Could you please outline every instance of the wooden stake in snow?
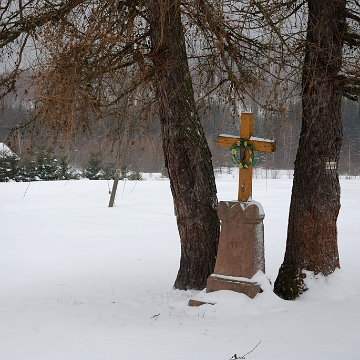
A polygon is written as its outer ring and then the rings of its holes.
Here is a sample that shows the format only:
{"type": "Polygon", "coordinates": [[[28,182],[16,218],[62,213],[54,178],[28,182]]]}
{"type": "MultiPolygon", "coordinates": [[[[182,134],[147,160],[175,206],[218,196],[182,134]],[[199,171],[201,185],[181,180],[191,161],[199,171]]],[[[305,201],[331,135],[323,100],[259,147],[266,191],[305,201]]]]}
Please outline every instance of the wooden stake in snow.
{"type": "Polygon", "coordinates": [[[113,207],[116,193],[117,188],[119,180],[120,174],[120,169],[116,169],[116,173],[115,173],[113,186],[110,198],[109,205],[108,207],[113,207]]]}
{"type": "MultiPolygon", "coordinates": [[[[230,135],[222,134],[218,136],[218,146],[234,147],[235,144],[240,150],[240,161],[236,161],[239,165],[239,178],[238,201],[246,202],[251,198],[252,192],[252,169],[254,157],[253,156],[253,150],[256,150],[266,152],[274,152],[276,149],[276,141],[253,137],[254,121],[254,114],[250,113],[242,113],[240,123],[240,137],[230,135]]],[[[237,149],[232,149],[232,153],[236,154],[237,149]]],[[[233,159],[237,159],[233,155],[233,159]]]]}

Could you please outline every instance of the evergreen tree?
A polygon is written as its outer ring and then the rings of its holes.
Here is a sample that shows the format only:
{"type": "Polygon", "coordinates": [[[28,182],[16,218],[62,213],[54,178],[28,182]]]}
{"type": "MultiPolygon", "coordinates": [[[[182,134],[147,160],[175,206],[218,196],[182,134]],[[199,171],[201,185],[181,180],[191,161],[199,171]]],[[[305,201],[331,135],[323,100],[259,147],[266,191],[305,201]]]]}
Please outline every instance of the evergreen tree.
{"type": "Polygon", "coordinates": [[[142,174],[138,171],[130,171],[127,176],[127,179],[132,180],[142,180],[143,178],[142,179],[142,174]]]}
{"type": "Polygon", "coordinates": [[[106,180],[114,179],[116,168],[115,170],[115,165],[111,162],[106,162],[106,165],[103,166],[101,172],[101,179],[106,180]]]}
{"type": "Polygon", "coordinates": [[[58,179],[58,166],[59,168],[58,160],[52,154],[50,150],[45,150],[39,152],[36,157],[36,163],[35,167],[36,177],[42,180],[49,181],[58,179]]]}
{"type": "Polygon", "coordinates": [[[20,171],[19,162],[19,158],[15,155],[7,155],[5,156],[0,156],[0,182],[7,182],[11,180],[15,180],[17,181],[20,171]]]}
{"type": "Polygon", "coordinates": [[[35,159],[31,157],[32,158],[25,158],[21,160],[21,168],[19,176],[19,181],[26,181],[24,182],[30,181],[34,181],[38,180],[37,175],[37,166],[36,161],[35,159]]]}
{"type": "Polygon", "coordinates": [[[59,160],[57,165],[56,178],[59,180],[68,180],[73,179],[76,177],[75,173],[70,165],[68,158],[65,156],[61,156],[59,160]]]}
{"type": "Polygon", "coordinates": [[[83,172],[83,176],[91,180],[98,180],[102,178],[102,161],[99,153],[91,153],[89,162],[88,163],[83,172]]]}

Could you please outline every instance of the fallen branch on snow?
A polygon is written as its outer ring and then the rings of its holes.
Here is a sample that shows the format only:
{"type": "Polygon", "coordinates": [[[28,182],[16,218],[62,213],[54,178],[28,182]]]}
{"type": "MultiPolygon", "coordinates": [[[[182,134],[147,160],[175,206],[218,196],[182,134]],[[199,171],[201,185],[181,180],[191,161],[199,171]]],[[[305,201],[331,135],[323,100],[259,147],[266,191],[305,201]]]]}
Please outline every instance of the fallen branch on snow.
{"type": "Polygon", "coordinates": [[[259,343],[250,351],[242,356],[238,357],[235,353],[229,360],[231,360],[245,359],[246,356],[252,352],[258,347],[261,342],[260,340],[259,343]]]}

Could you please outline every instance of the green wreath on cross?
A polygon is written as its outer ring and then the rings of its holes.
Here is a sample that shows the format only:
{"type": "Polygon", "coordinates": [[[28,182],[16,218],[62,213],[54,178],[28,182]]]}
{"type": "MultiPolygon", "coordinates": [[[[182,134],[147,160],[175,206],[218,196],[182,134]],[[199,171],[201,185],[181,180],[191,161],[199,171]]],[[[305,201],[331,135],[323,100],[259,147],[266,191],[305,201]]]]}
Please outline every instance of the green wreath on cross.
{"type": "Polygon", "coordinates": [[[258,161],[259,160],[254,158],[254,147],[246,142],[248,141],[244,139],[240,139],[240,141],[236,143],[234,143],[231,147],[232,161],[233,163],[238,165],[242,169],[248,169],[249,166],[255,166],[258,161]],[[248,163],[244,159],[240,159],[240,151],[241,149],[245,150],[246,149],[250,151],[250,158],[248,163]],[[240,143],[240,146],[237,144],[240,143]]]}

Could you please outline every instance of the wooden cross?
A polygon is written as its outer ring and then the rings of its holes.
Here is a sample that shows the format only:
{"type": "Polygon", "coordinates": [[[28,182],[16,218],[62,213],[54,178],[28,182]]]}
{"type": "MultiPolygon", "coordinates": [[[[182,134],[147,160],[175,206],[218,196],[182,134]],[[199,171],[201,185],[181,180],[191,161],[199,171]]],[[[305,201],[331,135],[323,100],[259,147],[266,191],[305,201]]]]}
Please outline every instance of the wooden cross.
{"type": "MultiPolygon", "coordinates": [[[[222,134],[218,136],[218,145],[223,146],[230,147],[234,145],[240,146],[242,141],[246,141],[247,145],[249,145],[255,150],[266,152],[274,152],[276,149],[276,141],[253,137],[254,119],[254,115],[251,113],[241,113],[240,130],[240,137],[222,134]]],[[[248,165],[247,168],[239,166],[239,178],[238,201],[242,202],[247,201],[251,198],[252,192],[252,165],[248,165]]],[[[251,151],[249,148],[245,148],[243,161],[247,164],[250,164],[251,155],[251,151]]]]}

